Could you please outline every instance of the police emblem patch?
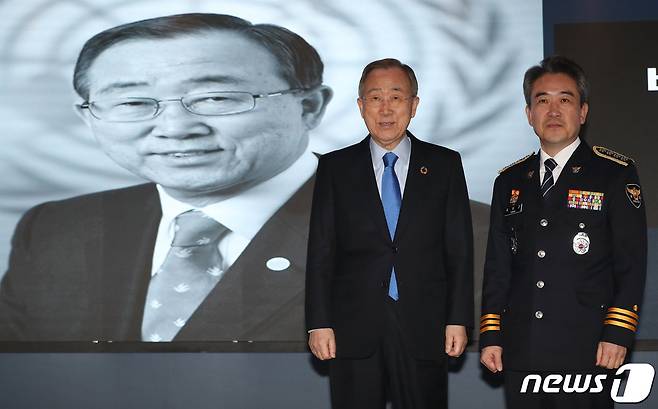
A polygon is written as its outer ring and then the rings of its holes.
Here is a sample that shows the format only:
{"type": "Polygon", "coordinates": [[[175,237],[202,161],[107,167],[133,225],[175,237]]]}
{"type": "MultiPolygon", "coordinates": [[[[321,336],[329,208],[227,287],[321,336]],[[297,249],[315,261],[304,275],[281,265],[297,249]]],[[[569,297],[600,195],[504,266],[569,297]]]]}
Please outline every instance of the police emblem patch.
{"type": "Polygon", "coordinates": [[[632,205],[636,208],[640,208],[642,203],[641,192],[641,187],[637,184],[626,184],[626,194],[630,201],[632,205]]]}
{"type": "Polygon", "coordinates": [[[574,236],[573,241],[573,249],[576,254],[581,255],[586,254],[589,250],[590,244],[590,240],[586,232],[579,232],[574,236]]]}
{"type": "Polygon", "coordinates": [[[604,193],[600,192],[584,191],[580,190],[570,189],[568,192],[568,208],[584,209],[589,210],[594,210],[601,211],[604,197],[604,193]]]}
{"type": "Polygon", "coordinates": [[[511,205],[515,205],[518,200],[518,199],[520,192],[519,190],[513,189],[512,189],[510,198],[509,203],[511,205]]]}

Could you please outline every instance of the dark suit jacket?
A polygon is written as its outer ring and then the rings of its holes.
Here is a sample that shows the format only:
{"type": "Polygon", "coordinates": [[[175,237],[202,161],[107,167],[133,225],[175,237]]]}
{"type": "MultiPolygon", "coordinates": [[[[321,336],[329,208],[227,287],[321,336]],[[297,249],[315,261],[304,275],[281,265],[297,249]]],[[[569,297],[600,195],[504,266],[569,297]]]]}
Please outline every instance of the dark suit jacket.
{"type": "Polygon", "coordinates": [[[539,155],[533,155],[503,171],[495,181],[491,213],[491,226],[485,266],[480,346],[502,345],[504,367],[517,370],[561,371],[594,367],[598,342],[605,341],[628,347],[632,346],[639,317],[647,264],[647,232],[644,205],[639,197],[635,200],[627,189],[639,183],[634,164],[598,156],[583,141],[572,155],[546,198],[542,199],[539,180],[539,155]],[[595,209],[589,201],[583,206],[569,206],[570,195],[582,196],[585,200],[594,192],[600,199],[600,207],[595,209]]]}
{"type": "MultiPolygon", "coordinates": [[[[150,277],[153,248],[161,211],[155,184],[146,184],[133,187],[98,193],[40,205],[27,212],[18,225],[13,240],[9,269],[3,279],[0,291],[0,340],[65,341],[111,340],[120,341],[139,341],[144,302],[150,277]]],[[[313,180],[309,180],[265,225],[177,335],[174,341],[259,340],[265,341],[304,340],[303,317],[303,292],[306,239],[313,180]],[[285,271],[270,271],[265,264],[272,257],[285,257],[292,263],[285,271]]]]}
{"type": "Polygon", "coordinates": [[[387,301],[387,288],[391,267],[395,266],[400,298],[396,305],[400,312],[403,329],[411,354],[419,358],[442,360],[445,355],[445,324],[472,325],[473,313],[473,261],[471,217],[465,181],[459,154],[448,149],[420,141],[410,134],[411,142],[410,163],[395,237],[391,241],[373,170],[368,137],[357,144],[322,156],[318,168],[312,208],[307,262],[306,319],[308,329],[330,327],[334,329],[338,357],[366,357],[373,352],[383,331],[383,310],[387,301]]]}

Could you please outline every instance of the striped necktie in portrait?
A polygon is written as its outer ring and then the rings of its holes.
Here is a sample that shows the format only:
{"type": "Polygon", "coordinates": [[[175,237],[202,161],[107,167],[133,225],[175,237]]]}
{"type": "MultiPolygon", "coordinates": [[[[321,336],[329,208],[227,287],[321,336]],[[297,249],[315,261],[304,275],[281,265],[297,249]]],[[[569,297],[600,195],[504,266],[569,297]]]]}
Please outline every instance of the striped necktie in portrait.
{"type": "Polygon", "coordinates": [[[174,235],[171,246],[161,267],[151,279],[147,294],[142,325],[142,340],[152,342],[171,341],[185,324],[189,318],[219,281],[224,271],[224,263],[218,248],[219,241],[229,230],[201,211],[188,211],[181,214],[175,218],[174,235]]]}

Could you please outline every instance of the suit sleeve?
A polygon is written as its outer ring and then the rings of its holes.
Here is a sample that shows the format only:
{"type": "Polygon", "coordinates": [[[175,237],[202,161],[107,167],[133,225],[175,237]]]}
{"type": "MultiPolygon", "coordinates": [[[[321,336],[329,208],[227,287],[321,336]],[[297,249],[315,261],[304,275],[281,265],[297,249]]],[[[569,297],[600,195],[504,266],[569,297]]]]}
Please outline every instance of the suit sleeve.
{"type": "Polygon", "coordinates": [[[630,348],[633,344],[639,320],[641,301],[644,289],[647,265],[647,229],[645,208],[641,195],[641,189],[635,166],[629,164],[612,183],[609,190],[608,205],[608,213],[613,246],[614,300],[612,304],[608,309],[604,321],[604,329],[601,340],[630,348]]]}
{"type": "Polygon", "coordinates": [[[454,169],[449,183],[446,221],[444,234],[446,267],[448,282],[448,296],[447,325],[462,325],[473,328],[473,310],[474,306],[473,293],[473,234],[469,200],[465,178],[460,156],[456,154],[454,169]]]}
{"type": "Polygon", "coordinates": [[[29,277],[33,269],[32,258],[30,251],[31,233],[33,224],[43,206],[43,205],[31,209],[25,213],[17,225],[11,243],[12,247],[10,255],[8,269],[3,277],[0,287],[0,341],[16,341],[25,338],[27,328],[26,303],[29,299],[29,277]]]}
{"type": "Polygon", "coordinates": [[[336,245],[335,218],[333,186],[332,178],[326,156],[322,156],[319,161],[314,189],[309,230],[306,276],[306,294],[305,305],[307,330],[333,327],[330,315],[331,283],[334,272],[336,245]]]}
{"type": "Polygon", "coordinates": [[[484,269],[482,296],[482,313],[480,321],[480,349],[489,346],[502,346],[501,333],[501,319],[506,307],[511,277],[511,254],[509,244],[509,238],[505,228],[504,219],[504,190],[500,176],[495,180],[490,217],[490,225],[484,269]]]}

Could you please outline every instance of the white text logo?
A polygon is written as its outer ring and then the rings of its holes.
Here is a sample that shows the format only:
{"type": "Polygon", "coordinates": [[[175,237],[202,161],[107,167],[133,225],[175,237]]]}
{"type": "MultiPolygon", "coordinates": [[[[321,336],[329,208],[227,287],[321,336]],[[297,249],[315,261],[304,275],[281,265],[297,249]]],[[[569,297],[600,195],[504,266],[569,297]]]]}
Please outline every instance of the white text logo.
{"type": "MultiPolygon", "coordinates": [[[[543,377],[537,374],[530,374],[524,378],[521,386],[520,393],[544,393],[601,393],[604,389],[604,383],[607,378],[606,374],[593,375],[589,374],[550,374],[543,377]]],[[[615,402],[624,403],[638,403],[649,397],[656,370],[648,363],[629,363],[620,367],[616,372],[610,393],[611,397],[615,402]],[[622,381],[620,376],[627,372],[628,374],[625,386],[621,391],[622,381]]]]}
{"type": "Polygon", "coordinates": [[[651,91],[658,91],[658,76],[657,69],[655,68],[647,68],[647,78],[648,90],[651,91]]]}

